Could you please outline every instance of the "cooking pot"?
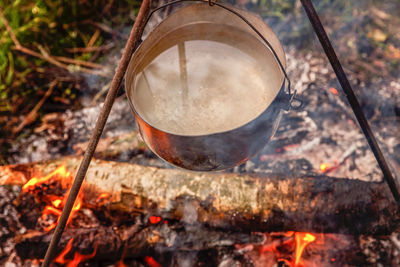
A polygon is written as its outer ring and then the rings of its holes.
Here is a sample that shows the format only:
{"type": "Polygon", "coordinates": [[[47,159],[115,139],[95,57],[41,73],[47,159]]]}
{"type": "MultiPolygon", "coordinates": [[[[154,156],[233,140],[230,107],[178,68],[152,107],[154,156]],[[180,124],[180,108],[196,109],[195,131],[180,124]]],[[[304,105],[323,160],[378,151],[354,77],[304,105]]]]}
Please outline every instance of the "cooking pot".
{"type": "Polygon", "coordinates": [[[273,136],[281,118],[282,110],[288,110],[294,94],[285,91],[286,64],[284,51],[277,37],[261,19],[250,13],[226,5],[201,3],[181,8],[162,21],[139,46],[131,59],[126,78],[126,92],[140,132],[145,142],[155,154],[171,164],[185,169],[197,171],[213,171],[227,169],[244,162],[261,150],[273,136]]]}

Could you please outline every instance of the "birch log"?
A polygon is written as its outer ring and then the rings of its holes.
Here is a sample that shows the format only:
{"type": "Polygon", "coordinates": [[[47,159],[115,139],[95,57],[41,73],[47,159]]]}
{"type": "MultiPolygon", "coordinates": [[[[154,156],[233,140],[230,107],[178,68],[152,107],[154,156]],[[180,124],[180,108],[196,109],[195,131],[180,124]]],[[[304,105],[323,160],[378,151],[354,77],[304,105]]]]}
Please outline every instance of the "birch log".
{"type": "MultiPolygon", "coordinates": [[[[354,234],[388,234],[398,229],[400,220],[399,211],[385,183],[376,183],[329,177],[290,177],[268,176],[259,174],[205,173],[190,172],[176,169],[166,169],[142,166],[134,164],[102,161],[93,159],[86,176],[84,190],[87,197],[94,193],[107,192],[112,195],[112,202],[119,208],[123,207],[128,210],[142,209],[146,212],[173,219],[180,219],[187,223],[203,223],[213,227],[232,229],[243,231],[300,231],[354,234]]],[[[80,163],[81,157],[65,157],[57,160],[0,167],[0,184],[9,183],[23,184],[35,173],[47,174],[63,163],[71,173],[75,173],[80,163]]]]}

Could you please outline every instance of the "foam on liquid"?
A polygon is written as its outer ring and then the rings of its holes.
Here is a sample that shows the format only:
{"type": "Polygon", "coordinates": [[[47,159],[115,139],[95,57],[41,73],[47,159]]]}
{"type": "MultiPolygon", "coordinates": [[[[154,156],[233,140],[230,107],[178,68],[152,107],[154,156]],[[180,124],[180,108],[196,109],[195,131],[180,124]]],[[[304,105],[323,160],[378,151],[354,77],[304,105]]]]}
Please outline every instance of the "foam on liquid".
{"type": "Polygon", "coordinates": [[[169,48],[159,55],[136,76],[133,95],[135,109],[151,125],[163,131],[181,135],[199,135],[215,133],[231,130],[241,126],[251,121],[263,112],[273,100],[277,93],[276,82],[275,72],[268,71],[268,66],[261,66],[260,61],[239,49],[224,43],[207,40],[190,40],[169,48]]]}

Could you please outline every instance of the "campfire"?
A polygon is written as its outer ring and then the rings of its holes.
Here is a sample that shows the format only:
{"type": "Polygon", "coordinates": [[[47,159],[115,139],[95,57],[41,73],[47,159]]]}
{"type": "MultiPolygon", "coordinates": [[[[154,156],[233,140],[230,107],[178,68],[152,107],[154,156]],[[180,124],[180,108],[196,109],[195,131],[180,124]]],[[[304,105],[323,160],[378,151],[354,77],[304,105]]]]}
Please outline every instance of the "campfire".
{"type": "MultiPolygon", "coordinates": [[[[27,230],[28,232],[35,231],[44,235],[54,229],[58,221],[69,192],[70,185],[73,177],[67,170],[65,165],[61,165],[53,171],[46,175],[42,176],[37,175],[31,178],[23,185],[21,194],[17,199],[18,207],[22,208],[36,204],[40,207],[41,214],[33,228],[27,230]]],[[[265,238],[269,237],[271,240],[260,245],[259,251],[260,257],[269,257],[271,262],[267,263],[263,266],[272,266],[278,262],[283,262],[289,266],[304,266],[304,262],[302,256],[307,246],[313,242],[319,243],[323,246],[323,235],[315,235],[311,233],[289,231],[285,233],[263,233],[265,238]],[[266,256],[268,253],[273,255],[266,256]]],[[[97,198],[85,199],[83,192],[81,192],[73,208],[67,227],[71,229],[85,228],[85,221],[91,220],[93,215],[98,221],[102,219],[95,214],[109,212],[109,204],[110,193],[101,193],[97,198]]],[[[74,267],[87,262],[90,266],[91,259],[95,259],[98,249],[99,243],[93,243],[93,247],[86,247],[83,249],[74,241],[74,237],[72,237],[53,261],[61,266],[74,267]],[[93,250],[88,254],[83,254],[80,250],[93,250]]],[[[169,222],[158,216],[149,216],[147,223],[148,227],[156,225],[167,226],[169,222]]],[[[156,261],[154,257],[150,256],[145,256],[136,260],[143,262],[152,267],[159,266],[164,266],[156,261]]],[[[239,243],[234,245],[234,249],[238,251],[245,251],[249,244],[243,244],[239,243]]],[[[130,266],[123,263],[126,252],[121,254],[121,259],[114,263],[117,266],[130,266]]],[[[124,224],[129,224],[134,223],[134,220],[124,222],[124,224]]],[[[158,240],[150,240],[150,243],[154,242],[156,244],[158,240]]],[[[173,222],[173,224],[179,224],[179,222],[173,222]]],[[[120,251],[109,251],[116,253],[120,251]]]]}
{"type": "MultiPolygon", "coordinates": [[[[69,193],[69,189],[72,182],[72,176],[65,168],[65,166],[61,166],[49,174],[43,177],[32,177],[22,188],[22,193],[29,193],[35,196],[37,202],[41,204],[45,203],[46,205],[43,210],[40,223],[38,224],[47,225],[42,229],[46,232],[54,229],[58,222],[69,193]]],[[[83,194],[81,192],[73,206],[69,222],[70,222],[76,212],[80,210],[82,203],[83,194]]]]}
{"type": "MultiPolygon", "coordinates": [[[[244,185],[251,184],[257,188],[259,179],[263,180],[265,194],[273,196],[266,188],[273,186],[272,191],[279,190],[288,208],[301,209],[295,205],[302,202],[298,199],[290,200],[290,195],[295,194],[301,199],[310,197],[301,192],[305,181],[272,177],[252,177],[246,174],[199,174],[170,169],[164,169],[96,160],[87,175],[87,179],[76,203],[53,262],[53,266],[115,266],[197,266],[202,264],[206,266],[326,266],[359,266],[368,262],[369,255],[364,252],[373,232],[392,232],[396,224],[379,224],[375,221],[359,221],[359,227],[339,223],[346,217],[334,217],[335,209],[340,208],[341,204],[331,210],[319,197],[331,198],[341,196],[343,187],[351,188],[362,187],[369,183],[352,183],[338,179],[331,182],[338,185],[331,197],[325,192],[311,192],[320,203],[313,207],[316,211],[325,208],[324,216],[330,217],[333,228],[310,213],[301,215],[285,210],[278,211],[276,207],[267,208],[268,204],[254,203],[249,199],[234,200],[235,189],[224,193],[211,190],[210,194],[214,199],[202,197],[202,188],[212,183],[224,185],[225,178],[246,192],[244,185]],[[265,215],[245,205],[264,205],[265,215]],[[296,192],[285,192],[284,185],[301,190],[296,192]],[[170,185],[177,180],[188,187],[182,191],[182,184],[170,185]],[[158,188],[169,196],[157,195],[158,188]],[[267,232],[261,229],[276,229],[267,232]],[[282,183],[273,185],[279,179],[282,183]],[[228,208],[224,201],[231,203],[228,208]],[[230,195],[231,199],[223,200],[230,195]]],[[[0,172],[2,179],[1,196],[13,212],[8,222],[8,229],[18,228],[23,229],[6,235],[6,241],[2,246],[2,257],[22,265],[29,263],[33,266],[40,264],[62,210],[74,173],[79,165],[80,157],[67,157],[59,160],[30,164],[1,167],[0,172]],[[11,256],[7,258],[4,252],[8,248],[11,256]]],[[[358,199],[362,202],[342,208],[344,213],[354,210],[356,217],[361,215],[353,208],[357,206],[367,206],[373,216],[378,210],[368,204],[370,199],[358,199]]],[[[384,186],[368,185],[373,191],[369,197],[373,197],[391,209],[390,201],[386,203],[379,195],[379,191],[385,191],[384,186]]],[[[393,218],[399,218],[398,213],[392,213],[393,218]]],[[[307,181],[312,184],[318,181],[307,181]]],[[[365,194],[362,189],[360,195],[365,194]]]]}

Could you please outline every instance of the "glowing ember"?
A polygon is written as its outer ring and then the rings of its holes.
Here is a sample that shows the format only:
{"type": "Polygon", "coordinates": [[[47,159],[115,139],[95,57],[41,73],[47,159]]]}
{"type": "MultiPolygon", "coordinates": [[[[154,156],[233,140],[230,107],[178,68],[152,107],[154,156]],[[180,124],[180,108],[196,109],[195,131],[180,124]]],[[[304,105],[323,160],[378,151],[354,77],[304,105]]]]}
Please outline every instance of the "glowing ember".
{"type": "Polygon", "coordinates": [[[147,256],[145,258],[146,263],[151,267],[162,267],[153,257],[147,256]]]}
{"type": "Polygon", "coordinates": [[[160,222],[161,221],[161,217],[155,216],[150,216],[149,218],[149,222],[152,224],[156,224],[160,222]]]}
{"type": "Polygon", "coordinates": [[[295,251],[295,258],[294,267],[297,267],[300,262],[300,259],[305,248],[308,244],[315,241],[316,237],[310,233],[296,232],[295,235],[296,248],[295,251]]]}
{"type": "Polygon", "coordinates": [[[332,87],[329,89],[332,94],[337,95],[338,95],[338,90],[332,87]]]}
{"type": "Polygon", "coordinates": [[[322,172],[326,172],[329,168],[330,167],[329,164],[325,163],[323,163],[320,165],[320,169],[322,172]]]}
{"type": "Polygon", "coordinates": [[[129,266],[124,263],[122,258],[121,258],[116,265],[118,267],[127,267],[129,266]]]}

